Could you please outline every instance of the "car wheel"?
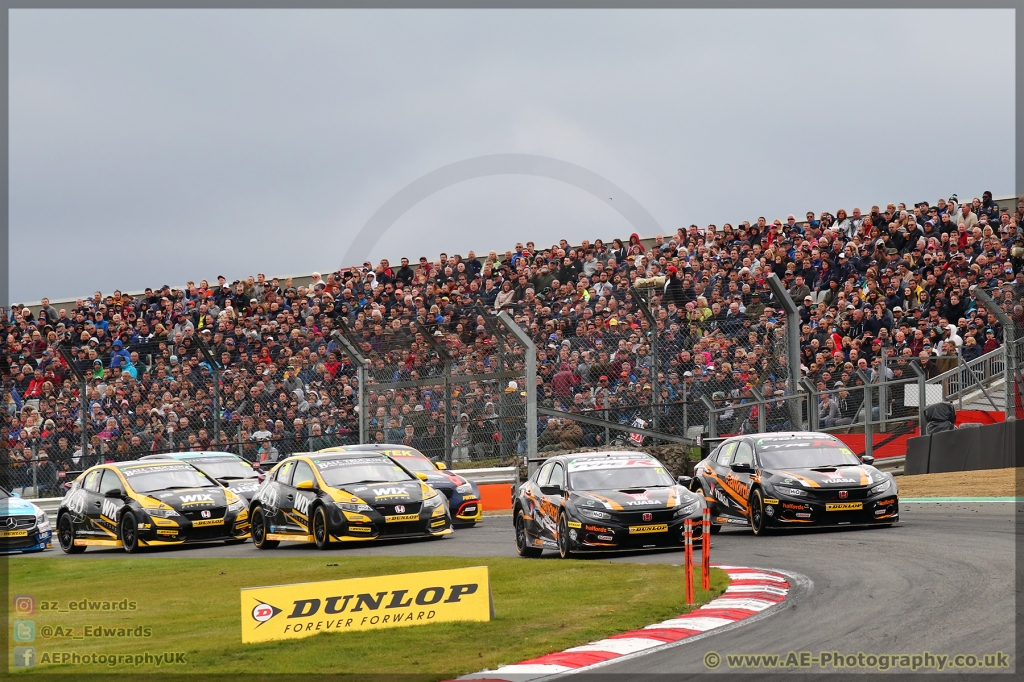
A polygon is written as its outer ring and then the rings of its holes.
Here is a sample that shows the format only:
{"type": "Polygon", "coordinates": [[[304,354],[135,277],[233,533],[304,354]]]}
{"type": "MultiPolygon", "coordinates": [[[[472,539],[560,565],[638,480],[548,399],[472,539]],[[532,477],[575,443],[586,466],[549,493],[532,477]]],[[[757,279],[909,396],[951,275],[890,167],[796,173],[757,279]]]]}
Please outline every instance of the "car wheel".
{"type": "Polygon", "coordinates": [[[261,507],[258,507],[252,511],[251,526],[251,534],[255,547],[259,549],[272,549],[278,546],[279,541],[267,539],[267,530],[265,516],[261,507]]]}
{"type": "Polygon", "coordinates": [[[573,553],[572,548],[572,541],[569,535],[570,530],[568,527],[565,514],[564,513],[559,516],[558,533],[558,549],[560,558],[564,559],[571,558],[573,553]]]}
{"type": "Polygon", "coordinates": [[[75,531],[73,522],[69,514],[63,514],[58,521],[58,540],[62,550],[66,553],[71,554],[78,554],[84,552],[87,548],[84,546],[78,546],[74,545],[75,531]]]}
{"type": "Polygon", "coordinates": [[[764,512],[764,503],[762,493],[760,489],[755,489],[749,500],[748,507],[748,517],[750,525],[754,535],[759,536],[768,534],[767,522],[764,512]]]}
{"type": "Polygon", "coordinates": [[[541,555],[542,550],[531,545],[525,523],[525,513],[520,509],[517,513],[515,523],[515,532],[517,553],[522,557],[537,557],[541,555]]]}
{"type": "Polygon", "coordinates": [[[120,538],[122,542],[124,550],[128,553],[137,553],[142,549],[139,544],[136,518],[132,512],[125,512],[122,517],[119,525],[120,531],[120,538]]]}
{"type": "Polygon", "coordinates": [[[322,505],[316,508],[313,515],[312,528],[315,545],[318,550],[328,550],[331,546],[326,514],[322,505]]]}

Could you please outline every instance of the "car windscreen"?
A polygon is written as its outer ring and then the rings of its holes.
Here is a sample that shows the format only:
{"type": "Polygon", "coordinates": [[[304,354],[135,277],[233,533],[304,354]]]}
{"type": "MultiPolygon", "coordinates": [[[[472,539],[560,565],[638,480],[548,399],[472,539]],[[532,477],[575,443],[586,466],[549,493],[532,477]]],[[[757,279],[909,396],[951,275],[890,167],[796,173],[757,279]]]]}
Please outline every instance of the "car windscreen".
{"type": "Polygon", "coordinates": [[[569,460],[568,467],[570,488],[576,490],[603,490],[660,487],[675,485],[675,481],[663,466],[657,460],[625,458],[613,459],[596,459],[569,460]]]}
{"type": "Polygon", "coordinates": [[[399,462],[402,466],[411,471],[418,471],[428,473],[437,472],[436,467],[427,459],[418,455],[412,454],[405,451],[393,451],[387,453],[391,457],[399,462]]]}
{"type": "Polygon", "coordinates": [[[186,460],[191,464],[213,478],[225,480],[231,480],[257,478],[258,474],[242,460],[231,457],[223,457],[221,458],[199,458],[186,460]]]}
{"type": "Polygon", "coordinates": [[[130,486],[136,493],[147,493],[160,490],[212,487],[219,487],[216,483],[199,471],[187,464],[128,468],[121,470],[122,475],[127,479],[130,486]]]}
{"type": "Polygon", "coordinates": [[[362,458],[312,459],[326,485],[337,487],[359,483],[370,483],[404,481],[414,478],[401,467],[385,457],[360,457],[362,458]]]}
{"type": "Polygon", "coordinates": [[[855,466],[861,463],[855,454],[843,444],[836,441],[810,438],[802,440],[788,438],[784,440],[759,439],[755,444],[762,468],[775,470],[784,469],[838,466],[855,466]]]}

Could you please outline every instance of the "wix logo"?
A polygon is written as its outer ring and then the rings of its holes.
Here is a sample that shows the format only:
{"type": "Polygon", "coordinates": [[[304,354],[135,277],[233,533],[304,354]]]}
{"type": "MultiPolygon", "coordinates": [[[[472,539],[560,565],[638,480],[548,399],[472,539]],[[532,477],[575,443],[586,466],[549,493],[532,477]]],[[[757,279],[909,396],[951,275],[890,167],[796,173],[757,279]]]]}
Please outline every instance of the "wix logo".
{"type": "Polygon", "coordinates": [[[121,505],[116,500],[107,498],[103,501],[101,514],[114,522],[117,520],[117,515],[121,505]]]}
{"type": "Polygon", "coordinates": [[[189,495],[181,495],[180,500],[183,505],[190,504],[203,504],[207,503],[212,504],[214,503],[213,494],[191,494],[189,495]]]}
{"type": "Polygon", "coordinates": [[[374,495],[379,498],[388,497],[409,497],[409,493],[406,489],[398,487],[390,487],[386,488],[374,488],[373,491],[374,495]]]}
{"type": "Polygon", "coordinates": [[[308,514],[308,510],[312,500],[302,495],[298,495],[295,500],[294,507],[295,511],[306,516],[308,514]]]}

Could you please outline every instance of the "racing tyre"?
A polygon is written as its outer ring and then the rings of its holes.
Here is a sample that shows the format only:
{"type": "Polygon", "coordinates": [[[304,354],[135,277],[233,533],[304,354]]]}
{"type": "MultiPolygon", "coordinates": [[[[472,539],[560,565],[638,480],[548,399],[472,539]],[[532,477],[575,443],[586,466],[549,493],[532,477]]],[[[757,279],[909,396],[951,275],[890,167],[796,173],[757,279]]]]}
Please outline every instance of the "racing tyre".
{"type": "Polygon", "coordinates": [[[317,550],[325,550],[331,547],[329,531],[324,507],[321,505],[316,508],[313,514],[312,525],[312,532],[317,550]]]}
{"type": "Polygon", "coordinates": [[[58,540],[62,550],[66,553],[71,554],[79,554],[86,550],[86,546],[78,546],[74,545],[75,533],[74,526],[71,518],[67,513],[58,519],[58,540]]]}
{"type": "Polygon", "coordinates": [[[541,556],[542,550],[529,544],[529,537],[525,525],[525,516],[523,511],[519,510],[516,515],[515,522],[515,528],[516,546],[518,555],[522,557],[536,557],[541,556]]]}
{"type": "Polygon", "coordinates": [[[570,531],[568,527],[566,518],[564,513],[559,516],[558,534],[557,543],[560,558],[565,559],[571,558],[573,553],[572,548],[572,541],[569,535],[570,531]]]}
{"type": "Polygon", "coordinates": [[[126,512],[122,517],[119,525],[120,531],[120,537],[125,551],[130,554],[140,552],[142,548],[139,543],[136,518],[132,512],[126,512]]]}
{"type": "Polygon", "coordinates": [[[764,510],[764,506],[763,495],[760,489],[755,489],[749,500],[748,507],[748,516],[751,529],[755,536],[761,536],[770,534],[764,510]]]}
{"type": "Polygon", "coordinates": [[[278,546],[279,541],[267,539],[267,530],[265,517],[261,507],[258,507],[252,511],[251,526],[251,534],[254,546],[259,549],[272,549],[278,546]]]}

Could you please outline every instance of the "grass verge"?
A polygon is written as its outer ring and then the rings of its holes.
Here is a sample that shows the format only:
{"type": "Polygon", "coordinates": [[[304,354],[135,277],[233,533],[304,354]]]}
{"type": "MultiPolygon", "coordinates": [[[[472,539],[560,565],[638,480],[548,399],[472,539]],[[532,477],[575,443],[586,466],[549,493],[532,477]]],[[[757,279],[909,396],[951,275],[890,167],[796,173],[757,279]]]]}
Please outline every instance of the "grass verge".
{"type": "MultiPolygon", "coordinates": [[[[47,650],[87,653],[185,652],[186,663],[160,672],[214,675],[218,674],[339,673],[354,675],[414,675],[417,679],[437,680],[512,663],[651,624],[686,612],[681,565],[616,563],[599,560],[531,560],[495,558],[413,557],[341,557],[329,554],[322,557],[194,559],[153,558],[12,559],[8,566],[10,594],[35,596],[36,660],[47,650]],[[496,618],[489,623],[443,623],[386,630],[322,634],[298,640],[243,645],[240,639],[239,588],[453,568],[489,565],[496,618]],[[87,625],[152,628],[152,637],[123,639],[43,639],[39,634],[44,626],[71,628],[79,635],[87,625]],[[43,603],[85,599],[136,600],[138,610],[125,613],[52,613],[40,610],[43,603]]],[[[25,672],[59,674],[68,679],[84,673],[127,672],[98,665],[40,665],[25,672]]],[[[721,594],[729,581],[724,572],[713,568],[710,592],[700,590],[699,564],[695,578],[698,606],[721,594]]],[[[137,674],[156,671],[144,666],[129,670],[137,674]]]]}

